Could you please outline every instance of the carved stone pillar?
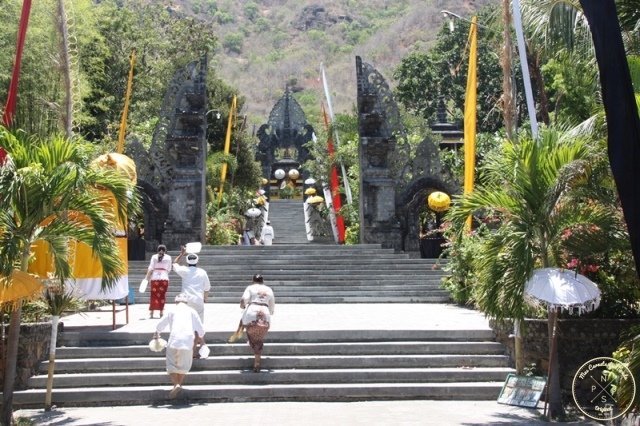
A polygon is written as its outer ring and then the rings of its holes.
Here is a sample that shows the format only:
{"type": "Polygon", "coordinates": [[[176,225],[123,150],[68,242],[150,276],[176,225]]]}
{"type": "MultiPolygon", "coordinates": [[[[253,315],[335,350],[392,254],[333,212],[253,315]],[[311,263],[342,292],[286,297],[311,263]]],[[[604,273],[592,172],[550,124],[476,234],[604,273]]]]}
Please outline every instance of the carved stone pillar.
{"type": "Polygon", "coordinates": [[[359,147],[360,179],[360,203],[359,207],[360,221],[360,243],[378,243],[387,248],[401,249],[400,225],[396,217],[395,204],[396,186],[389,167],[389,156],[395,151],[395,139],[386,125],[387,119],[385,110],[382,106],[378,94],[378,87],[376,87],[374,70],[366,64],[362,63],[360,57],[356,57],[356,62],[358,82],[358,109],[360,142],[359,147]]]}

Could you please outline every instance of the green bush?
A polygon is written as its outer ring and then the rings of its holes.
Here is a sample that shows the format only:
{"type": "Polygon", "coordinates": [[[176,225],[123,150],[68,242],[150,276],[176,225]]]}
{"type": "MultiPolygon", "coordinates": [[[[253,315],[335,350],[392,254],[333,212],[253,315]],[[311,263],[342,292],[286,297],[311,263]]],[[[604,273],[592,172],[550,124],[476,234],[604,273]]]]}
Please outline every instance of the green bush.
{"type": "Polygon", "coordinates": [[[243,44],[244,36],[240,33],[232,33],[227,35],[224,39],[222,44],[225,49],[230,52],[241,53],[243,44]]]}
{"type": "Polygon", "coordinates": [[[473,287],[477,280],[474,273],[473,266],[473,259],[480,249],[481,243],[480,234],[487,231],[483,224],[482,226],[472,233],[464,235],[460,238],[456,238],[449,233],[445,232],[445,236],[449,241],[446,245],[442,255],[449,260],[442,268],[450,274],[443,279],[442,286],[450,292],[452,298],[456,303],[465,304],[469,304],[473,303],[472,294],[473,287]]]}

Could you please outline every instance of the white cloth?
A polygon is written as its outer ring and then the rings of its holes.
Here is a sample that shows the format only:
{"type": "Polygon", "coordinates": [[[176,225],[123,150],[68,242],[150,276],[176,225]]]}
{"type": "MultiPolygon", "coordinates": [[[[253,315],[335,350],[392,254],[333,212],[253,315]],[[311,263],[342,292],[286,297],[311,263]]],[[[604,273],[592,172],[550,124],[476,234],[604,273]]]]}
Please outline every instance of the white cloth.
{"type": "Polygon", "coordinates": [[[149,266],[147,271],[152,271],[150,281],[159,280],[169,280],[169,272],[171,269],[171,257],[165,253],[161,261],[158,259],[158,255],[154,254],[151,258],[149,266]]]}
{"type": "Polygon", "coordinates": [[[192,365],[193,359],[193,352],[192,348],[188,349],[179,349],[167,347],[166,350],[166,369],[169,374],[181,374],[186,375],[190,370],[192,365]]]}
{"type": "Polygon", "coordinates": [[[275,302],[275,298],[271,288],[263,284],[259,284],[255,283],[247,287],[244,292],[242,298],[245,308],[242,318],[243,325],[246,325],[257,319],[258,313],[262,313],[266,321],[270,322],[270,315],[274,314],[275,302]]]}
{"type": "Polygon", "coordinates": [[[174,262],[173,267],[174,271],[182,278],[182,285],[181,292],[187,295],[189,307],[190,306],[195,309],[202,320],[204,319],[204,292],[208,292],[211,288],[210,281],[206,272],[204,269],[193,266],[184,266],[174,262]]]}
{"type": "Polygon", "coordinates": [[[159,333],[169,326],[170,334],[167,346],[168,348],[192,350],[195,337],[194,332],[198,332],[198,336],[203,337],[205,333],[202,322],[194,309],[183,303],[178,303],[173,310],[170,310],[158,323],[155,330],[159,333]]]}
{"type": "Polygon", "coordinates": [[[115,300],[123,298],[129,294],[129,287],[128,276],[126,275],[119,278],[111,288],[102,288],[102,277],[92,278],[85,278],[69,279],[65,281],[68,291],[76,297],[86,300],[115,300]]]}
{"type": "Polygon", "coordinates": [[[270,225],[264,225],[261,231],[261,239],[263,244],[267,246],[273,245],[272,244],[273,240],[275,237],[274,231],[272,226],[270,225]]]}

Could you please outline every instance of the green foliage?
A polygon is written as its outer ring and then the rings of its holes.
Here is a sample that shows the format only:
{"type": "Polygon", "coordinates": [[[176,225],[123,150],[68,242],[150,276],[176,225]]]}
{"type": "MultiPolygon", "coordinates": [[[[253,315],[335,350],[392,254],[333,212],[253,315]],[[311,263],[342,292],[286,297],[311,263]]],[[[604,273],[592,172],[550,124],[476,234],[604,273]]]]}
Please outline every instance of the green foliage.
{"type": "MultiPolygon", "coordinates": [[[[523,298],[524,284],[534,268],[555,266],[564,267],[572,256],[600,255],[619,245],[625,233],[619,216],[610,214],[612,199],[601,189],[610,185],[611,177],[601,173],[604,158],[598,146],[578,137],[565,137],[563,133],[549,129],[543,129],[540,140],[521,139],[516,143],[505,141],[500,155],[488,159],[481,167],[484,178],[472,193],[456,201],[445,218],[453,224],[452,250],[457,253],[463,251],[468,243],[463,238],[464,222],[470,213],[497,223],[495,231],[480,235],[475,255],[470,259],[472,297],[482,311],[495,318],[522,318],[526,310],[523,298]]],[[[457,287],[469,287],[458,282],[457,287]]]]}
{"type": "Polygon", "coordinates": [[[554,114],[556,122],[577,125],[593,115],[598,104],[598,98],[593,95],[599,90],[599,82],[597,78],[597,70],[593,65],[592,61],[573,54],[559,52],[545,64],[541,68],[545,82],[550,104],[550,111],[554,114]]]}
{"type": "Polygon", "coordinates": [[[480,249],[482,240],[480,235],[485,235],[488,231],[484,224],[473,233],[458,235],[449,228],[444,234],[445,238],[449,241],[443,251],[443,257],[447,258],[448,262],[442,268],[450,274],[444,278],[442,282],[442,286],[449,291],[453,300],[457,303],[466,305],[473,304],[472,294],[472,290],[477,284],[477,280],[474,273],[473,264],[474,257],[480,249]]]}
{"type": "MultiPolygon", "coordinates": [[[[457,19],[455,29],[452,33],[444,24],[437,35],[436,44],[427,52],[416,50],[404,57],[394,73],[398,83],[395,93],[396,97],[408,110],[417,114],[432,122],[436,121],[435,116],[440,96],[445,100],[449,114],[455,119],[461,119],[463,114],[468,66],[467,43],[470,23],[457,19]]],[[[499,102],[502,92],[502,70],[497,53],[501,42],[495,35],[496,31],[480,28],[478,35],[477,73],[478,77],[478,132],[494,132],[502,126],[502,117],[499,102]]],[[[484,25],[490,25],[490,10],[488,10],[480,14],[478,21],[484,25]]],[[[512,64],[512,69],[516,69],[516,64],[512,64]]]]}
{"type": "Polygon", "coordinates": [[[222,45],[227,51],[237,53],[241,53],[243,44],[244,36],[241,32],[237,32],[235,33],[231,33],[225,36],[222,45]]]}
{"type": "Polygon", "coordinates": [[[237,244],[239,235],[241,234],[243,228],[242,221],[242,217],[240,214],[231,212],[230,207],[216,208],[216,203],[207,203],[206,239],[208,245],[232,245],[237,244]]]}
{"type": "Polygon", "coordinates": [[[265,32],[269,30],[271,26],[268,20],[262,17],[260,17],[255,21],[256,27],[256,31],[259,33],[265,32]]]}
{"type": "Polygon", "coordinates": [[[53,291],[46,290],[43,298],[32,302],[25,303],[22,310],[22,319],[26,322],[38,322],[47,320],[52,315],[60,316],[67,312],[78,312],[85,308],[85,302],[75,297],[69,293],[62,291],[53,291]]]}
{"type": "MultiPolygon", "coordinates": [[[[120,259],[118,245],[113,235],[113,226],[116,220],[125,222],[127,206],[139,207],[139,200],[135,191],[134,183],[113,169],[92,167],[84,156],[83,141],[54,137],[47,139],[28,137],[22,132],[11,133],[0,127],[0,146],[9,153],[10,157],[0,169],[0,275],[7,277],[15,270],[27,271],[35,242],[43,242],[52,258],[53,276],[60,282],[72,277],[69,241],[85,243],[92,248],[93,254],[102,266],[102,286],[109,289],[124,272],[120,259]],[[111,192],[118,205],[116,213],[104,208],[104,190],[111,192]]],[[[21,318],[21,307],[12,311],[7,349],[8,356],[6,362],[5,379],[12,383],[16,373],[15,369],[21,318]]],[[[11,403],[3,404],[2,423],[10,424],[11,403]]],[[[14,391],[10,385],[5,397],[14,391]]]]}
{"type": "Polygon", "coordinates": [[[634,93],[640,93],[640,56],[636,55],[627,56],[631,77],[634,88],[634,93]]]}
{"type": "MultiPolygon", "coordinates": [[[[91,141],[112,143],[116,138],[123,106],[131,52],[135,49],[137,53],[133,92],[129,114],[129,133],[138,135],[141,140],[148,140],[153,129],[149,122],[154,122],[162,102],[165,87],[176,69],[199,57],[202,52],[210,51],[215,47],[216,37],[209,25],[193,18],[171,14],[164,6],[137,0],[128,1],[126,8],[117,0],[105,0],[95,4],[91,0],[66,1],[70,34],[73,41],[72,54],[74,89],[80,96],[74,100],[74,123],[76,132],[91,141]]],[[[57,51],[58,36],[55,24],[55,0],[43,0],[33,4],[23,59],[17,117],[17,126],[30,133],[46,137],[58,131],[63,89],[57,51]]],[[[9,54],[0,56],[0,98],[5,99],[13,57],[16,30],[22,0],[7,0],[0,9],[0,19],[4,24],[0,30],[0,44],[9,54]]]]}
{"type": "Polygon", "coordinates": [[[285,199],[289,199],[293,198],[295,194],[295,189],[292,187],[287,185],[283,188],[279,189],[278,194],[280,198],[285,199]]]}
{"type": "Polygon", "coordinates": [[[251,1],[244,5],[244,13],[245,17],[251,21],[255,21],[259,16],[260,12],[259,7],[255,2],[251,1]]]}
{"type": "Polygon", "coordinates": [[[235,21],[233,15],[225,11],[221,10],[217,10],[214,15],[214,18],[218,23],[223,25],[232,23],[235,21]]]}
{"type": "MultiPolygon", "coordinates": [[[[640,407],[640,396],[636,389],[637,384],[624,375],[624,370],[618,365],[612,363],[607,366],[607,380],[613,383],[615,387],[615,396],[620,406],[626,406],[631,403],[631,411],[637,411],[640,407]]],[[[640,377],[640,345],[638,345],[638,336],[640,336],[640,326],[633,326],[623,334],[623,341],[612,355],[613,358],[625,364],[629,369],[635,378],[640,377]]]]}

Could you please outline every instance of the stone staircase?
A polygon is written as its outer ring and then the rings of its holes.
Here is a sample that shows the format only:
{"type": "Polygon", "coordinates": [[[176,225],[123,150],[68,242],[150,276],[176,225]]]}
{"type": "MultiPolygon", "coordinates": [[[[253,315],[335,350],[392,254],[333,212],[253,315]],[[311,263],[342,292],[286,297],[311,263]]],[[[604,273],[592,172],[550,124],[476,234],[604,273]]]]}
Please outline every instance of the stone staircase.
{"type": "MultiPolygon", "coordinates": [[[[322,329],[322,317],[313,321],[318,327],[268,332],[260,374],[251,372],[252,356],[245,343],[226,344],[230,331],[207,330],[206,338],[211,351],[209,359],[195,360],[181,397],[191,402],[408,400],[412,399],[495,400],[507,375],[512,372],[503,346],[495,342],[493,332],[487,328],[440,327],[376,329],[353,329],[347,320],[342,327],[322,329]]],[[[300,310],[305,313],[304,304],[378,304],[371,312],[382,317],[396,303],[448,303],[448,294],[439,287],[443,273],[435,259],[417,259],[373,245],[341,246],[292,241],[296,233],[304,233],[304,227],[290,234],[287,226],[302,216],[301,205],[297,215],[280,220],[297,203],[273,203],[270,219],[275,228],[277,244],[272,246],[204,246],[198,264],[208,272],[213,288],[210,300],[217,310],[229,302],[235,306],[253,274],[260,273],[274,290],[277,304],[302,304],[300,310]]],[[[101,406],[167,404],[169,382],[165,369],[164,352],[154,353],[148,350],[149,332],[112,331],[87,327],[66,327],[60,338],[55,369],[53,404],[60,406],[101,406]]],[[[44,400],[48,362],[39,365],[39,373],[29,380],[29,389],[16,392],[14,398],[15,407],[41,407],[44,400]]],[[[147,260],[129,263],[129,282],[136,289],[146,270],[147,260]]],[[[167,300],[171,301],[180,288],[180,278],[173,272],[167,300]]],[[[148,304],[148,293],[142,295],[135,291],[136,304],[148,304]]]]}
{"type": "MultiPolygon", "coordinates": [[[[443,272],[437,260],[409,258],[408,254],[395,254],[392,249],[384,249],[376,244],[348,246],[320,244],[291,244],[267,246],[206,246],[199,255],[199,266],[207,271],[212,285],[210,301],[216,303],[236,303],[255,273],[263,274],[266,283],[274,289],[278,303],[445,303],[449,301],[448,293],[440,287],[443,272]]],[[[146,273],[148,261],[130,261],[129,266],[129,277],[131,285],[136,288],[146,273]]],[[[166,300],[171,301],[180,290],[181,282],[179,277],[172,271],[166,300]]],[[[149,303],[149,291],[143,294],[135,293],[135,303],[149,303]]],[[[174,257],[177,253],[168,253],[174,257]]]]}
{"type": "Polygon", "coordinates": [[[283,199],[281,200],[274,200],[269,203],[269,219],[273,228],[276,237],[273,243],[274,245],[291,244],[304,244],[308,243],[305,227],[303,205],[302,200],[298,199],[283,199]]]}
{"type": "MultiPolygon", "coordinates": [[[[209,343],[212,355],[206,360],[196,360],[186,382],[184,396],[189,402],[296,401],[333,401],[431,399],[484,400],[496,398],[507,374],[511,372],[502,346],[494,341],[492,331],[401,331],[382,331],[372,330],[364,332],[341,331],[275,332],[269,333],[262,364],[262,373],[251,372],[252,358],[245,344],[209,343]]],[[[147,346],[150,333],[111,333],[65,332],[57,356],[53,401],[57,406],[128,405],[162,404],[166,402],[168,384],[163,353],[151,353],[147,346]]],[[[39,374],[29,380],[29,390],[16,392],[15,405],[22,407],[40,406],[44,398],[48,363],[41,363],[39,374]]],[[[208,341],[220,341],[229,334],[207,333],[208,341]]]]}

